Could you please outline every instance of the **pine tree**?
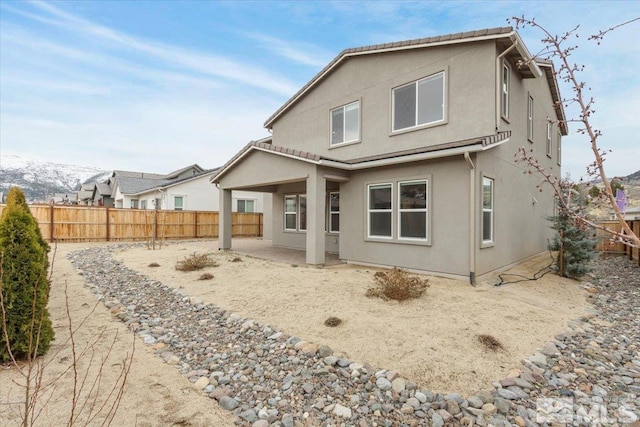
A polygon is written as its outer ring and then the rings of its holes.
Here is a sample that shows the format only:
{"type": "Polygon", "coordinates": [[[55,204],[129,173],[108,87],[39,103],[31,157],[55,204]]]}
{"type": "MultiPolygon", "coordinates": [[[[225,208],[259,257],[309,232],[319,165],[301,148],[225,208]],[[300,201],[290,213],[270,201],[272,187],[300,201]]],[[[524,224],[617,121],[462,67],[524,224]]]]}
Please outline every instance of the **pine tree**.
{"type": "Polygon", "coordinates": [[[552,228],[558,232],[550,246],[550,250],[558,251],[558,269],[561,270],[564,277],[575,278],[579,278],[590,271],[589,261],[596,256],[595,246],[597,241],[590,233],[588,229],[579,225],[566,209],[560,209],[558,215],[549,219],[553,222],[552,228]]]}
{"type": "Polygon", "coordinates": [[[2,296],[3,314],[0,320],[2,324],[2,334],[0,338],[0,361],[9,361],[12,353],[16,359],[31,358],[46,353],[55,335],[47,308],[50,286],[47,275],[49,264],[48,258],[49,246],[43,239],[37,223],[29,209],[23,192],[18,187],[12,187],[7,196],[7,204],[0,219],[0,289],[2,296]]]}

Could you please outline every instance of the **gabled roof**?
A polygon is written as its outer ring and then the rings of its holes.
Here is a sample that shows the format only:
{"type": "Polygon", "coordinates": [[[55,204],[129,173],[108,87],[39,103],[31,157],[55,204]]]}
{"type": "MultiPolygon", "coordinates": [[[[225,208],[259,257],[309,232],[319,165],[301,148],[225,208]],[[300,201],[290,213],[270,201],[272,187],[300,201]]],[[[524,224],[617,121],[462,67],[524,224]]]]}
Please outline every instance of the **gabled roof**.
{"type": "Polygon", "coordinates": [[[112,192],[111,186],[107,183],[96,183],[96,190],[99,194],[103,196],[105,195],[110,196],[112,192]]]}
{"type": "Polygon", "coordinates": [[[122,194],[130,195],[142,192],[167,184],[171,180],[150,178],[133,177],[120,175],[115,175],[115,186],[117,186],[122,194]]]}
{"type": "Polygon", "coordinates": [[[189,169],[193,169],[197,173],[195,174],[200,174],[205,171],[204,169],[197,164],[193,164],[191,165],[172,172],[166,175],[165,176],[166,179],[172,179],[189,170],[189,169]]]}
{"type": "Polygon", "coordinates": [[[544,72],[551,91],[552,98],[557,118],[559,122],[559,126],[563,135],[568,135],[568,126],[567,124],[562,101],[556,76],[556,72],[552,61],[548,60],[536,59],[536,61],[544,72]]]}
{"type": "MultiPolygon", "coordinates": [[[[386,52],[416,49],[486,40],[506,39],[516,44],[516,48],[512,55],[517,55],[527,60],[532,58],[518,34],[512,27],[500,27],[496,28],[485,29],[424,38],[346,49],[337,56],[272,115],[264,124],[264,128],[270,128],[274,121],[342,63],[351,57],[363,55],[376,54],[386,52]]],[[[540,76],[541,72],[535,61],[531,61],[526,61],[528,70],[518,70],[540,76]]]]}
{"type": "Polygon", "coordinates": [[[357,170],[415,161],[446,157],[487,150],[498,146],[508,141],[511,135],[511,131],[504,131],[497,134],[423,147],[415,149],[405,150],[348,160],[346,161],[333,159],[308,152],[272,145],[270,140],[252,141],[233,157],[210,178],[210,182],[218,182],[222,176],[253,151],[261,151],[309,163],[345,170],[357,170]]]}
{"type": "MultiPolygon", "coordinates": [[[[193,179],[215,172],[217,169],[212,169],[206,170],[197,164],[191,165],[166,174],[114,170],[109,181],[119,188],[120,192],[127,195],[134,195],[143,193],[155,189],[159,189],[166,188],[172,185],[193,179]],[[176,178],[190,169],[194,169],[195,175],[179,178],[176,178]]],[[[112,194],[113,189],[106,183],[109,190],[102,194],[112,194]]]]}
{"type": "Polygon", "coordinates": [[[123,194],[132,195],[138,195],[152,191],[160,190],[164,190],[173,186],[197,179],[212,175],[217,172],[219,168],[203,170],[203,171],[195,175],[177,179],[149,180],[145,183],[136,178],[124,178],[124,183],[126,187],[126,191],[123,191],[122,186],[120,190],[123,194]]]}

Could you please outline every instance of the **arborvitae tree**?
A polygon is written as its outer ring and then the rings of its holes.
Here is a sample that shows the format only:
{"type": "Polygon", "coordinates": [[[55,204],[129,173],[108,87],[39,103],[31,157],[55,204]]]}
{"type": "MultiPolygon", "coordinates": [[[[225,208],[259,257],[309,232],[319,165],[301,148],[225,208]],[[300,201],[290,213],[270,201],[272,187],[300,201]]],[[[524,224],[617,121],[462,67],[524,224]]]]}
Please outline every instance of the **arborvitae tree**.
{"type": "Polygon", "coordinates": [[[12,187],[7,196],[7,204],[0,219],[0,288],[2,295],[3,314],[0,318],[3,333],[0,337],[0,361],[7,361],[11,359],[9,348],[16,359],[31,358],[46,353],[55,335],[47,308],[50,286],[47,275],[49,264],[48,258],[49,246],[43,239],[37,223],[29,209],[23,192],[18,187],[12,187]]]}
{"type": "Polygon", "coordinates": [[[558,269],[562,271],[563,276],[571,278],[579,278],[590,271],[589,261],[596,256],[595,246],[597,241],[592,235],[592,232],[584,226],[580,226],[572,215],[564,209],[560,209],[558,215],[549,219],[553,222],[552,228],[558,232],[550,246],[551,250],[558,251],[558,269]]]}

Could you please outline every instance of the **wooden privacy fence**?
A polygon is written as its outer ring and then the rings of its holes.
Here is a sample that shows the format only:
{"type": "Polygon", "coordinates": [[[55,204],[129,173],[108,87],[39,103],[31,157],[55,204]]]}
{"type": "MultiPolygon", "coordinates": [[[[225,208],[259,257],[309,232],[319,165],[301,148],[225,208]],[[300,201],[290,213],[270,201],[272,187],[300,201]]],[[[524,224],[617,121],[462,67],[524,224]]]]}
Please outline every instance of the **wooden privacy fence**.
{"type": "MultiPolygon", "coordinates": [[[[44,238],[50,241],[78,242],[83,241],[105,241],[166,239],[217,238],[219,213],[208,211],[179,211],[124,209],[97,207],[46,205],[30,205],[30,210],[37,221],[44,238]]],[[[253,237],[262,236],[263,228],[263,213],[232,213],[232,237],[253,237]]],[[[4,205],[0,205],[0,215],[4,209],[4,205]]]]}
{"type": "MultiPolygon", "coordinates": [[[[630,260],[633,259],[638,261],[638,265],[640,266],[640,257],[638,248],[632,248],[619,243],[615,243],[611,241],[611,234],[608,233],[602,230],[596,230],[596,237],[598,240],[596,248],[599,251],[615,253],[623,253],[627,255],[630,260]]],[[[601,221],[598,223],[618,232],[621,230],[621,224],[617,221],[601,221]]],[[[640,221],[636,220],[632,221],[627,221],[630,227],[637,236],[640,236],[640,221]]]]}

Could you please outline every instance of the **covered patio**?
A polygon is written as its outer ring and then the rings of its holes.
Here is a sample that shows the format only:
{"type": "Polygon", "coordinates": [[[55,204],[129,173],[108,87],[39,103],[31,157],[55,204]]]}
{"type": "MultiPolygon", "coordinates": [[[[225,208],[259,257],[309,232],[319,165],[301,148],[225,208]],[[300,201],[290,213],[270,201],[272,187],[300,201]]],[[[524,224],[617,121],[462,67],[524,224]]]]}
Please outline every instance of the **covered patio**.
{"type": "MultiPolygon", "coordinates": [[[[270,240],[266,240],[254,238],[233,238],[233,251],[240,254],[256,258],[263,259],[290,264],[295,265],[306,265],[306,253],[304,249],[288,248],[273,246],[270,240]]],[[[324,265],[329,266],[342,264],[337,254],[326,252],[324,265]]]]}

